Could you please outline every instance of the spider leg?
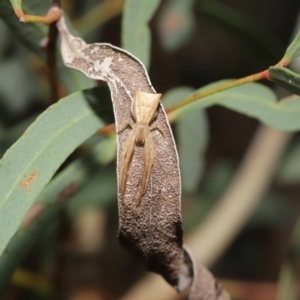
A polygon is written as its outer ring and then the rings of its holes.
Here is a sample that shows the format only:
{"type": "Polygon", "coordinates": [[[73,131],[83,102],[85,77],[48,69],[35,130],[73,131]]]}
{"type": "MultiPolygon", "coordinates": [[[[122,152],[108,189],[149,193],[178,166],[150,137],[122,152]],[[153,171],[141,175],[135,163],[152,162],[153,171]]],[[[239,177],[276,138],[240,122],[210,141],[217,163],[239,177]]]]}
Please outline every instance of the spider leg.
{"type": "Polygon", "coordinates": [[[122,132],[129,127],[129,128],[133,128],[134,126],[134,122],[130,119],[126,119],[125,121],[118,125],[118,129],[117,132],[118,134],[122,132]]]}
{"type": "Polygon", "coordinates": [[[137,206],[139,206],[141,202],[142,197],[144,196],[147,190],[149,180],[154,159],[154,144],[152,134],[151,136],[150,131],[148,135],[145,139],[144,148],[144,157],[145,155],[144,161],[145,159],[144,165],[144,169],[142,178],[140,194],[138,200],[137,206]]]}
{"type": "Polygon", "coordinates": [[[125,189],[127,176],[128,168],[134,149],[135,143],[135,131],[133,130],[131,131],[130,131],[124,144],[123,151],[121,158],[120,165],[120,189],[122,196],[122,202],[124,199],[125,189]]]}
{"type": "Polygon", "coordinates": [[[165,138],[165,134],[162,126],[157,121],[156,124],[152,124],[156,126],[150,126],[153,127],[149,130],[152,132],[155,130],[158,130],[163,137],[164,138],[165,138]]]}

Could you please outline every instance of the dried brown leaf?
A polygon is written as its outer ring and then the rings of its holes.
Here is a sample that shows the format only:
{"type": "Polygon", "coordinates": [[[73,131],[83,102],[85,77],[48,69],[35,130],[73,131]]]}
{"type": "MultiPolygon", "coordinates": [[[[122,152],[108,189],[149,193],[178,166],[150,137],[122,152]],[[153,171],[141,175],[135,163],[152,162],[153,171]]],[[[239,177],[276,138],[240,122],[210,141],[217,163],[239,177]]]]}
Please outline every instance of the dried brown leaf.
{"type": "MultiPolygon", "coordinates": [[[[187,251],[183,252],[182,237],[183,233],[182,228],[180,204],[181,194],[181,186],[177,152],[171,130],[163,107],[159,103],[158,112],[153,121],[159,129],[151,132],[154,145],[154,158],[151,173],[146,192],[137,207],[137,202],[139,198],[145,161],[143,145],[135,145],[132,157],[128,167],[124,194],[119,191],[119,240],[125,248],[142,259],[149,270],[160,274],[180,292],[191,286],[193,280],[192,290],[193,300],[198,299],[229,299],[227,298],[203,298],[195,296],[200,291],[204,296],[205,284],[213,285],[213,277],[199,269],[208,279],[197,280],[195,264],[187,251]]],[[[79,70],[91,78],[106,81],[110,87],[117,129],[118,153],[117,166],[118,182],[120,186],[120,174],[122,159],[125,150],[124,145],[128,138],[132,128],[128,127],[123,130],[122,126],[133,122],[131,106],[137,91],[141,91],[145,93],[156,93],[152,86],[144,66],[139,60],[129,53],[121,49],[106,43],[86,44],[82,39],[72,36],[67,28],[63,16],[57,24],[62,37],[61,53],[66,66],[79,70]]]]}

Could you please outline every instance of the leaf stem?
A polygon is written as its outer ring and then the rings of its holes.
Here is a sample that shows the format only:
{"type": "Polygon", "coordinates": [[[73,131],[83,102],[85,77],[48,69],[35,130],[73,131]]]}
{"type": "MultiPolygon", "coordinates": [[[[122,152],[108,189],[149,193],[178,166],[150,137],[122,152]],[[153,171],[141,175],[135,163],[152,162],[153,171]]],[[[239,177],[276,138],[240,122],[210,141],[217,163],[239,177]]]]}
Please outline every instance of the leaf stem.
{"type": "Polygon", "coordinates": [[[99,134],[109,134],[115,132],[116,132],[116,128],[115,123],[112,123],[103,127],[96,132],[99,134]]]}
{"type": "MultiPolygon", "coordinates": [[[[38,22],[43,23],[48,25],[52,23],[57,21],[61,15],[61,11],[58,7],[59,5],[52,6],[46,15],[44,16],[29,15],[25,14],[23,10],[21,5],[22,1],[20,0],[10,0],[11,3],[15,13],[19,19],[19,21],[24,23],[31,22],[38,22]]],[[[54,0],[53,3],[58,3],[58,1],[54,0]]]]}
{"type": "Polygon", "coordinates": [[[202,91],[197,92],[190,96],[166,108],[166,112],[169,113],[175,110],[191,103],[198,100],[213,94],[235,87],[248,83],[256,81],[263,79],[267,79],[270,80],[269,77],[269,71],[268,69],[264,70],[264,71],[244,77],[218,86],[213,88],[202,91]]]}

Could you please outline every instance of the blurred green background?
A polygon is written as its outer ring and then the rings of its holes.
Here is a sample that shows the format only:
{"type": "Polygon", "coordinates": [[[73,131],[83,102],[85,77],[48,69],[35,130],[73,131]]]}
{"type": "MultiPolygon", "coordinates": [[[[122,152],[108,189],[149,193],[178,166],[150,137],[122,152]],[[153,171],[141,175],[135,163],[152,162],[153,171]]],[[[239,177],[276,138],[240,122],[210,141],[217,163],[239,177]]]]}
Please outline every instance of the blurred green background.
{"type": "MultiPolygon", "coordinates": [[[[118,220],[115,165],[116,144],[114,135],[95,135],[74,151],[60,169],[61,177],[78,171],[82,179],[82,187],[66,205],[51,203],[51,212],[34,227],[22,243],[16,255],[23,256],[11,283],[1,299],[119,299],[137,281],[145,275],[145,269],[139,261],[125,252],[119,245],[117,240],[118,220]],[[85,170],[77,161],[84,155],[89,169],[85,170]],[[93,158],[87,156],[93,146],[97,167],[93,167],[93,158]],[[71,163],[73,168],[69,174],[61,174],[71,163]]],[[[183,87],[181,99],[188,93],[209,83],[228,78],[238,78],[264,70],[280,60],[299,25],[300,2],[295,0],[162,0],[150,23],[152,39],[149,60],[149,74],[156,91],[164,94],[174,88],[183,87]]],[[[222,256],[217,258],[212,267],[215,276],[224,280],[225,287],[236,300],[276,299],[276,286],[280,271],[286,258],[293,269],[292,280],[297,282],[298,235],[294,234],[294,243],[291,249],[291,239],[300,211],[300,136],[296,133],[280,161],[269,188],[251,218],[222,256]]],[[[220,106],[215,106],[202,111],[194,111],[187,115],[192,124],[176,122],[173,128],[176,139],[179,143],[179,155],[185,165],[184,174],[184,188],[182,200],[183,222],[186,234],[206,217],[229,185],[259,125],[255,119],[220,106]]],[[[48,80],[48,67],[38,55],[44,52],[37,47],[34,55],[16,32],[14,15],[6,15],[3,5],[0,14],[0,148],[2,156],[39,114],[52,104],[48,80]]],[[[88,43],[105,42],[121,47],[123,0],[62,0],[61,5],[77,31],[88,43]]],[[[24,10],[31,14],[45,14],[52,3],[47,0],[25,0],[23,4],[24,10]]],[[[263,83],[275,90],[279,98],[289,94],[267,81],[263,83]]],[[[59,99],[68,94],[68,84],[59,84],[59,99]]],[[[89,87],[95,84],[80,77],[78,86],[89,87]]],[[[47,32],[47,26],[38,25],[42,38],[47,32]]],[[[17,24],[26,28],[30,28],[30,24],[17,24]]],[[[3,272],[0,276],[0,282],[7,275],[3,272]]],[[[300,299],[294,293],[289,299],[300,299]]],[[[300,72],[295,63],[294,70],[300,72]]],[[[3,267],[7,262],[2,258],[3,267]]]]}

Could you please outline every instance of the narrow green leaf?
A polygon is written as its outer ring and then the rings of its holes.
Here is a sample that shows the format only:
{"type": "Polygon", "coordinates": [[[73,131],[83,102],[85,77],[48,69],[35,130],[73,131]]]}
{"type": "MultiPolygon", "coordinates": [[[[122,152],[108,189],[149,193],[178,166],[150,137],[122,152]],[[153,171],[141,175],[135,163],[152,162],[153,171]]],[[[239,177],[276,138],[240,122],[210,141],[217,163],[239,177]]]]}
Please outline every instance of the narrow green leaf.
{"type": "MultiPolygon", "coordinates": [[[[189,193],[193,193],[197,188],[204,169],[204,160],[205,162],[204,154],[208,141],[208,121],[205,112],[199,109],[195,109],[187,114],[180,115],[176,120],[176,125],[177,145],[179,157],[183,191],[189,193]]],[[[193,89],[188,87],[178,87],[169,91],[164,95],[162,100],[164,105],[170,105],[185,97],[193,91],[193,89]]]]}
{"type": "Polygon", "coordinates": [[[287,59],[291,61],[292,60],[296,58],[296,57],[300,55],[300,29],[290,45],[289,46],[286,51],[284,55],[283,60],[287,59]]]}
{"type": "Polygon", "coordinates": [[[167,50],[172,51],[176,50],[182,46],[190,37],[195,27],[196,23],[195,17],[193,12],[193,8],[195,0],[175,0],[167,2],[164,7],[162,12],[159,17],[158,25],[159,29],[158,31],[161,43],[163,47],[167,50]]]}
{"type": "MultiPolygon", "coordinates": [[[[68,206],[74,207],[73,198],[82,190],[84,191],[88,188],[87,185],[95,178],[98,180],[97,185],[98,189],[94,196],[97,195],[97,204],[103,206],[108,203],[113,197],[107,193],[106,187],[108,183],[106,179],[110,180],[109,184],[114,186],[114,193],[113,195],[116,199],[116,176],[114,170],[114,177],[111,176],[111,170],[102,167],[99,171],[99,164],[107,163],[108,161],[103,162],[102,153],[105,148],[106,138],[85,155],[72,163],[54,178],[44,190],[40,193],[35,202],[41,204],[45,209],[32,224],[28,225],[21,224],[16,233],[15,233],[0,257],[0,291],[0,295],[4,292],[12,277],[14,271],[21,262],[33,244],[41,234],[45,232],[49,225],[53,223],[58,214],[61,210],[68,197],[72,199],[68,199],[68,206]],[[69,191],[69,196],[65,191],[69,191]]],[[[87,198],[83,198],[81,202],[86,202],[87,198]]]]}
{"type": "Polygon", "coordinates": [[[201,110],[195,110],[187,114],[180,117],[177,122],[178,126],[177,134],[178,136],[178,148],[181,171],[182,183],[184,192],[192,193],[196,191],[199,185],[199,182],[203,173],[205,165],[205,152],[208,142],[208,122],[205,111],[201,110]]]}
{"type": "Polygon", "coordinates": [[[166,107],[172,105],[176,103],[183,98],[184,98],[190,94],[196,92],[194,91],[196,90],[191,87],[185,86],[180,86],[182,87],[177,87],[172,89],[168,91],[164,94],[162,96],[161,102],[163,103],[164,107],[166,107]]]}
{"type": "Polygon", "coordinates": [[[288,90],[292,93],[295,94],[300,95],[300,75],[286,68],[282,67],[270,67],[269,70],[270,78],[272,81],[288,90]]]}
{"type": "Polygon", "coordinates": [[[160,0],[125,0],[123,12],[122,25],[122,48],[123,48],[131,53],[142,61],[146,68],[148,68],[150,63],[151,37],[150,30],[148,24],[160,3],[160,0]]]}
{"type": "Polygon", "coordinates": [[[0,255],[10,239],[20,224],[22,219],[39,193],[45,186],[59,167],[72,151],[104,125],[108,117],[112,121],[111,113],[107,113],[111,108],[111,104],[106,89],[97,88],[73,94],[65,98],[53,105],[42,114],[36,120],[22,136],[6,153],[0,162],[0,229],[0,255]]]}
{"type": "MultiPolygon", "coordinates": [[[[177,110],[174,114],[179,115],[185,111],[189,111],[199,108],[203,109],[215,105],[220,105],[235,111],[257,119],[268,126],[283,131],[296,131],[300,129],[300,120],[299,116],[300,112],[300,97],[296,97],[292,98],[288,101],[277,102],[276,96],[272,90],[262,84],[256,83],[251,83],[240,86],[202,98],[184,107],[177,110]]],[[[225,83],[229,80],[224,80],[210,84],[196,91],[197,92],[212,88],[225,83]]]]}

